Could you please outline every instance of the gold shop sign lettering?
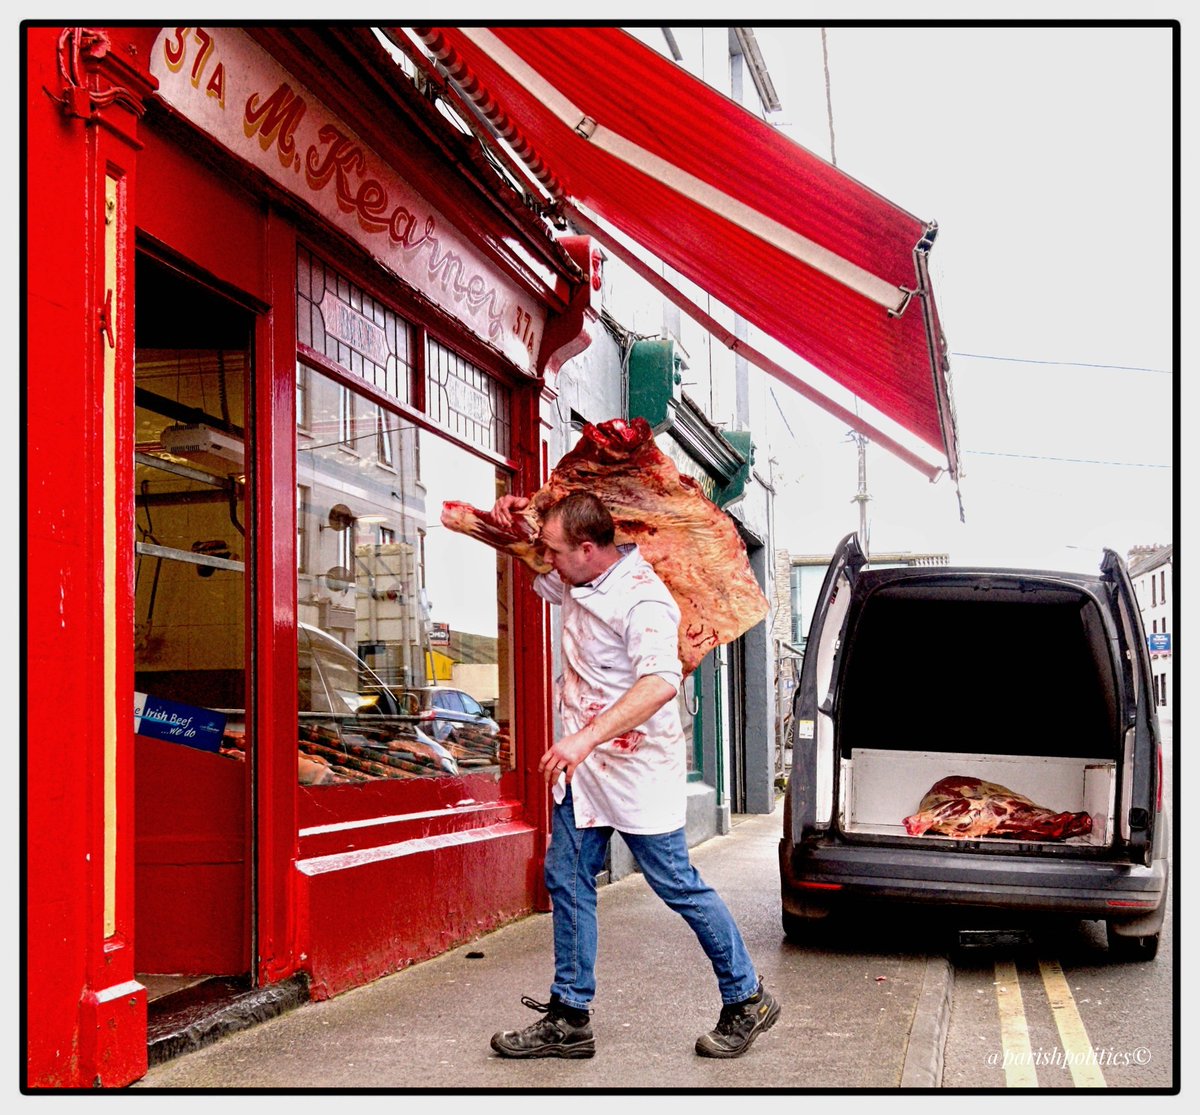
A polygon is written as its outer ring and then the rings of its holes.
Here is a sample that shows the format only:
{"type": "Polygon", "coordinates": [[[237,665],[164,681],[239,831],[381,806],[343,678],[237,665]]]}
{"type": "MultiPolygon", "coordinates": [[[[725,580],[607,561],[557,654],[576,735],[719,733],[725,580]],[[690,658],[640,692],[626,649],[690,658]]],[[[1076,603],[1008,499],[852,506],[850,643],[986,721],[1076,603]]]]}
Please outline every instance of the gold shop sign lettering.
{"type": "MultiPolygon", "coordinates": [[[[164,100],[232,152],[247,161],[357,241],[383,265],[455,317],[527,373],[533,373],[545,323],[545,312],[500,273],[397,173],[248,36],[236,28],[165,28],[156,42],[150,66],[164,100]]],[[[367,319],[357,323],[341,321],[358,341],[345,338],[353,347],[374,344],[367,319]]]]}

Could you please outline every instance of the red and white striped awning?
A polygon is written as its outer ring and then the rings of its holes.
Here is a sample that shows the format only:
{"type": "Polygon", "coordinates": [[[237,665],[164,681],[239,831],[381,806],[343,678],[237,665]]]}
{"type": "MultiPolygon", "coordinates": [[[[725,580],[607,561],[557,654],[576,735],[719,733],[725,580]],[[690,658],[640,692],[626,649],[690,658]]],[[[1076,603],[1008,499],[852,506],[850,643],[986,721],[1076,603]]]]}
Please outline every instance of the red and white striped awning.
{"type": "MultiPolygon", "coordinates": [[[[919,220],[782,135],[763,121],[616,27],[413,27],[412,31],[571,217],[599,233],[593,213],[942,455],[950,475],[958,475],[956,434],[948,387],[948,363],[926,264],[936,227],[919,220]]],[[[942,470],[827,399],[816,400],[933,477],[942,470]]],[[[732,337],[726,342],[777,377],[796,384],[794,375],[732,337]]]]}

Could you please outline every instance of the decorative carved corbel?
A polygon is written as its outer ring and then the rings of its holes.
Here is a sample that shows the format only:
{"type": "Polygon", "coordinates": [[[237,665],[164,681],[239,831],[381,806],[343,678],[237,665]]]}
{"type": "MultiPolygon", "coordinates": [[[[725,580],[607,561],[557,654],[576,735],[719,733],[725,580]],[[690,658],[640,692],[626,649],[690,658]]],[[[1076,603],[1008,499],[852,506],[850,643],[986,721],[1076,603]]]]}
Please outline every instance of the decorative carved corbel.
{"type": "Polygon", "coordinates": [[[597,243],[588,236],[563,236],[559,241],[584,273],[585,281],[577,287],[570,303],[562,313],[550,317],[545,325],[537,369],[552,390],[560,368],[567,360],[585,350],[593,340],[589,326],[599,317],[602,286],[602,254],[597,243]]]}
{"type": "Polygon", "coordinates": [[[110,38],[104,31],[79,27],[63,29],[58,41],[58,66],[63,85],[61,95],[44,88],[48,96],[59,104],[65,115],[86,120],[95,120],[101,111],[113,105],[119,105],[139,117],[145,112],[144,96],[152,87],[147,77],[115,55],[110,38]],[[141,91],[135,93],[131,87],[141,87],[141,91]]]}

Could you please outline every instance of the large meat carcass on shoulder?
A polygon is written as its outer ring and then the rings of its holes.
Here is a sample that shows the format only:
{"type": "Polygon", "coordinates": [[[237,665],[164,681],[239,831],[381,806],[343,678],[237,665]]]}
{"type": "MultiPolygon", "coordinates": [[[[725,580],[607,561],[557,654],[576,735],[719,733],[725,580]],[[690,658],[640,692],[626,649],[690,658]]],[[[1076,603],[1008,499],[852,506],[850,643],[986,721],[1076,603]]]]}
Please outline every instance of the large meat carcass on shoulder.
{"type": "Polygon", "coordinates": [[[629,422],[618,419],[584,427],[579,444],[561,459],[546,483],[515,518],[511,529],[496,522],[488,511],[450,500],[443,505],[442,524],[521,559],[538,574],[551,570],[536,542],[546,509],[566,495],[579,490],[590,491],[603,501],[614,519],[617,543],[636,543],[674,597],[681,610],[679,650],[685,674],[690,674],[710,650],[738,638],[766,616],[769,606],[750,568],[745,546],[731,518],[706,498],[695,480],[680,473],[672,461],[656,446],[648,422],[638,417],[629,422]]]}

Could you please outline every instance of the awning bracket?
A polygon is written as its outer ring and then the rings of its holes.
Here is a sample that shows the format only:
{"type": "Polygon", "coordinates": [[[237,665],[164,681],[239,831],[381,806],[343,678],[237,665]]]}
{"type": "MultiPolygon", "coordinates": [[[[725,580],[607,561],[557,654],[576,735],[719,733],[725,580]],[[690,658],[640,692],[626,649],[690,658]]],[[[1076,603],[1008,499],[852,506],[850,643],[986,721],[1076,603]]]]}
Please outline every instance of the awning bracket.
{"type": "Polygon", "coordinates": [[[902,316],[907,308],[913,296],[920,292],[901,286],[897,289],[899,289],[904,296],[899,306],[894,309],[887,308],[886,313],[889,318],[898,318],[902,316]]]}

